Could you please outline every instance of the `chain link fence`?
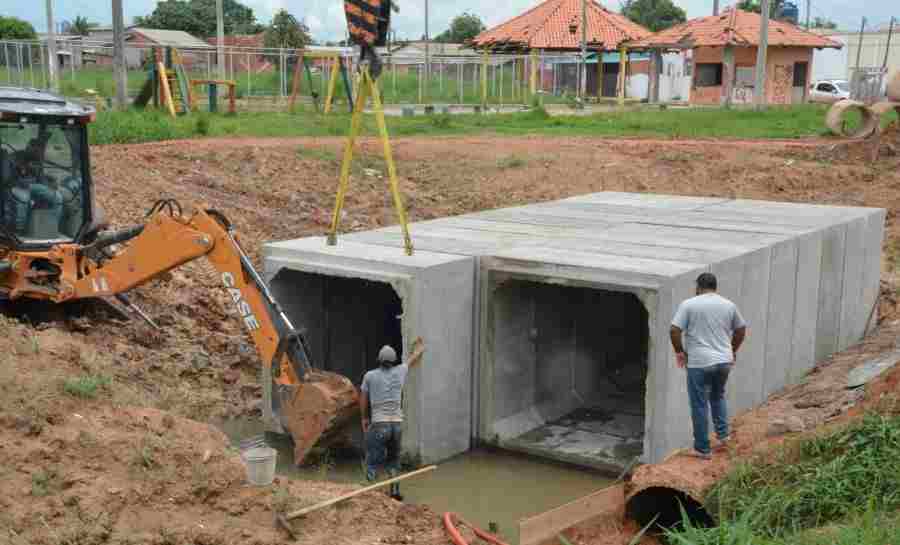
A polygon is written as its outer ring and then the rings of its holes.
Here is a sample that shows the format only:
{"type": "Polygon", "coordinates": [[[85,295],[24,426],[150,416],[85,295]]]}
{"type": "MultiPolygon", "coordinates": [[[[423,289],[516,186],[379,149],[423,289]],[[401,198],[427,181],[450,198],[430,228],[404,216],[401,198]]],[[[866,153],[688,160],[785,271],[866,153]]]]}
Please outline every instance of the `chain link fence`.
{"type": "MultiPolygon", "coordinates": [[[[581,79],[586,72],[588,96],[615,97],[619,62],[598,66],[596,57],[587,63],[587,69],[582,71],[580,54],[528,55],[482,55],[474,50],[459,55],[423,57],[398,53],[382,56],[384,71],[379,81],[386,105],[434,104],[439,105],[524,105],[537,100],[552,104],[574,103],[581,87],[581,79]]],[[[242,47],[226,47],[223,55],[225,79],[235,82],[239,111],[284,110],[293,91],[295,74],[300,63],[299,104],[310,104],[314,93],[321,100],[326,96],[331,78],[336,77],[335,111],[348,106],[344,76],[332,72],[338,69],[333,56],[339,56],[346,67],[350,87],[355,67],[355,56],[349,48],[310,48],[305,51],[305,65],[297,50],[242,47]]],[[[61,37],[58,43],[59,91],[70,97],[85,97],[95,93],[102,97],[114,97],[113,48],[109,43],[61,37]]],[[[49,86],[47,44],[35,41],[0,41],[0,84],[44,88],[49,86]]],[[[154,58],[154,44],[129,43],[126,47],[127,95],[133,99],[147,83],[154,58]]],[[[189,79],[219,79],[216,47],[177,49],[189,79]]],[[[633,99],[646,99],[648,71],[639,59],[626,74],[626,95],[633,99]]]]}

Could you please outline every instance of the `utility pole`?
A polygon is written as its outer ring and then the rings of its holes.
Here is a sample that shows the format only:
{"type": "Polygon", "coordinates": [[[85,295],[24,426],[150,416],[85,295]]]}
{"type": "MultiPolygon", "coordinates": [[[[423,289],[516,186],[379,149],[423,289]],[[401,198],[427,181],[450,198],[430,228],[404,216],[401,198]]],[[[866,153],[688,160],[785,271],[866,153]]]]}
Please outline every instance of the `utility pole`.
{"type": "Polygon", "coordinates": [[[811,5],[811,0],[807,0],[806,3],[806,18],[805,27],[807,31],[810,30],[811,5]]]}
{"type": "Polygon", "coordinates": [[[714,0],[713,7],[713,16],[717,16],[719,15],[720,7],[720,1],[718,0],[714,0]]]}
{"type": "Polygon", "coordinates": [[[754,102],[757,110],[765,110],[766,100],[767,53],[768,45],[768,31],[770,11],[770,4],[769,0],[761,0],[761,19],[758,52],[756,65],[754,102]]]}
{"type": "Polygon", "coordinates": [[[58,59],[56,45],[56,38],[55,25],[53,15],[53,11],[52,0],[46,0],[46,10],[48,33],[47,39],[48,57],[49,86],[52,91],[58,90],[57,81],[57,67],[58,59]]]}
{"type": "Polygon", "coordinates": [[[123,110],[127,109],[127,79],[124,42],[124,25],[123,4],[122,0],[112,0],[112,10],[114,57],[114,75],[116,98],[116,105],[118,109],[123,110]]]}
{"type": "Polygon", "coordinates": [[[223,0],[216,0],[217,33],[217,50],[219,79],[224,80],[226,79],[225,55],[224,46],[224,25],[223,4],[223,0]]]}
{"type": "Polygon", "coordinates": [[[429,20],[429,0],[425,0],[425,91],[424,95],[426,100],[430,97],[430,53],[430,43],[429,20]]]}
{"type": "Polygon", "coordinates": [[[861,55],[864,38],[865,29],[867,21],[866,17],[862,17],[862,21],[859,36],[859,40],[858,44],[856,60],[855,65],[856,71],[859,72],[861,61],[861,55]]]}
{"type": "Polygon", "coordinates": [[[891,43],[892,43],[892,37],[894,28],[895,18],[896,17],[892,17],[890,23],[889,30],[886,47],[885,55],[882,67],[882,69],[886,74],[886,70],[889,59],[891,43]]]}
{"type": "MultiPolygon", "coordinates": [[[[581,96],[583,100],[587,98],[587,21],[587,0],[581,0],[581,59],[582,63],[581,76],[581,96]]],[[[602,58],[598,58],[598,62],[602,62],[602,58]]]]}

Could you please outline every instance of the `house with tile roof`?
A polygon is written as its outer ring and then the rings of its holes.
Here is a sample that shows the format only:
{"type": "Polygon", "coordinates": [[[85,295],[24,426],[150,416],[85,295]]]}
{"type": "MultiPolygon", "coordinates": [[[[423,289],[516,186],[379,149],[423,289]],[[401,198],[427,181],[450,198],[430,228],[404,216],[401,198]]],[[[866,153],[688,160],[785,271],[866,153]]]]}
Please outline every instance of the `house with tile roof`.
{"type": "MultiPolygon", "coordinates": [[[[628,47],[654,51],[654,58],[664,51],[691,50],[692,70],[690,102],[694,104],[715,105],[727,105],[753,102],[756,63],[761,22],[760,14],[730,8],[720,15],[697,18],[629,43],[628,47]]],[[[769,24],[769,43],[766,66],[766,103],[780,105],[800,104],[806,101],[812,72],[813,50],[831,48],[839,49],[843,46],[838,42],[816,33],[806,31],[790,23],[772,20],[769,24]]],[[[651,77],[651,101],[654,94],[654,84],[651,77]]]]}
{"type": "MultiPolygon", "coordinates": [[[[523,54],[537,51],[543,54],[577,53],[581,51],[582,23],[582,0],[547,0],[535,7],[495,27],[485,31],[472,40],[470,45],[476,49],[502,53],[512,53],[523,54]]],[[[608,10],[595,0],[588,0],[586,26],[587,47],[590,53],[587,74],[587,87],[589,95],[614,96],[618,87],[623,88],[625,78],[619,78],[620,66],[617,54],[623,44],[651,36],[651,32],[620,14],[608,10]],[[612,54],[599,55],[604,52],[612,54]]],[[[567,88],[576,89],[579,76],[577,56],[569,56],[541,66],[542,87],[567,88]]],[[[649,65],[646,60],[636,59],[630,63],[623,63],[628,74],[648,74],[649,65]]]]}

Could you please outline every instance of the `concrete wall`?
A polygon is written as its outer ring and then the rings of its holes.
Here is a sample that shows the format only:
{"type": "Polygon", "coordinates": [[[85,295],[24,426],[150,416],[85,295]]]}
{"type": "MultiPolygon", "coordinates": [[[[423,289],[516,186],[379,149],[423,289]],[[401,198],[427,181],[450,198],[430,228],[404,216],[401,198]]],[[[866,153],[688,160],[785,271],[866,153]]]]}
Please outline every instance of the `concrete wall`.
{"type": "MultiPolygon", "coordinates": [[[[411,371],[404,396],[406,419],[403,441],[406,453],[420,456],[425,463],[440,460],[468,450],[471,443],[472,350],[474,295],[474,259],[418,251],[414,257],[405,256],[402,250],[342,242],[339,247],[328,247],[320,237],[269,245],[265,246],[265,275],[275,295],[297,328],[306,331],[315,358],[324,356],[325,368],[344,373],[358,385],[362,373],[373,362],[382,339],[391,337],[385,325],[399,300],[403,313],[399,326],[406,350],[417,336],[423,339],[427,347],[421,366],[411,371]]],[[[324,364],[313,361],[320,369],[324,364]]]]}

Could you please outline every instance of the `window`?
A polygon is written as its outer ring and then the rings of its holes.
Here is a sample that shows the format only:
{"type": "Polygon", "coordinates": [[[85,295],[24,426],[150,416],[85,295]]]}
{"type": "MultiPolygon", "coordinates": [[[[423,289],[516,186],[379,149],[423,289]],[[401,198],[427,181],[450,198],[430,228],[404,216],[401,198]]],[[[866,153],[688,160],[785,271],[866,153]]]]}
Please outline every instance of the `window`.
{"type": "Polygon", "coordinates": [[[38,124],[16,124],[0,123],[0,223],[6,232],[14,234],[21,239],[42,241],[74,239],[84,223],[86,204],[81,157],[82,134],[78,128],[58,125],[38,124]]]}
{"type": "Polygon", "coordinates": [[[696,66],[697,73],[696,82],[697,87],[710,87],[721,86],[723,81],[723,65],[720,63],[698,63],[696,66]]]}
{"type": "Polygon", "coordinates": [[[807,82],[808,63],[804,62],[799,62],[794,64],[793,79],[793,87],[805,87],[807,82]]]}
{"type": "Polygon", "coordinates": [[[821,83],[820,85],[819,83],[817,90],[821,92],[829,93],[833,93],[835,89],[831,84],[827,83],[821,83]]]}

